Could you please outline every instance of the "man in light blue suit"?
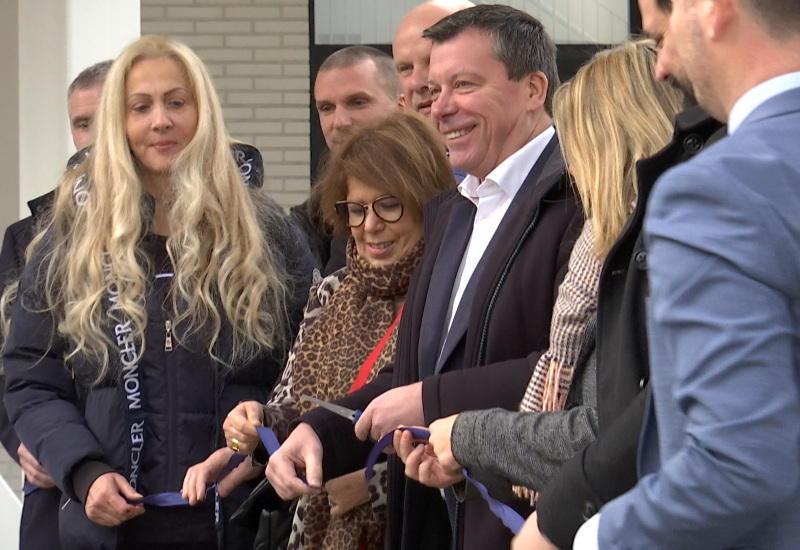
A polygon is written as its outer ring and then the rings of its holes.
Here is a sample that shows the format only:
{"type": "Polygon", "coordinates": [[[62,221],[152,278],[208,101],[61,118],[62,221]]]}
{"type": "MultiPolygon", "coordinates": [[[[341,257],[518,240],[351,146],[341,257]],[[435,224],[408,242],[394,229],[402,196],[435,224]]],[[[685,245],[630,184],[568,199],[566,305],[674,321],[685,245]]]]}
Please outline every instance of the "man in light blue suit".
{"type": "Polygon", "coordinates": [[[657,71],[659,79],[677,75],[691,87],[701,105],[729,126],[729,136],[662,177],[651,197],[645,227],[650,287],[648,310],[652,397],[644,428],[640,452],[640,480],[634,489],[607,505],[579,531],[574,548],[632,549],[685,549],[738,548],[779,550],[800,548],[800,2],[793,0],[674,0],[657,71]]]}

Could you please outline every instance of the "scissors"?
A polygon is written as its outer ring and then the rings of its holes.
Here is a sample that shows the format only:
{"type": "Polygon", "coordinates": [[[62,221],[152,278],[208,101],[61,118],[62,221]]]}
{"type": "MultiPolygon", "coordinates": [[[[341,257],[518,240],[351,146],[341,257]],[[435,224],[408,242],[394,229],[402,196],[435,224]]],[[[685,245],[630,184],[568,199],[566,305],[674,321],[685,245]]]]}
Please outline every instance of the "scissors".
{"type": "Polygon", "coordinates": [[[363,412],[360,410],[356,410],[324,401],[307,395],[301,395],[300,399],[314,403],[334,413],[350,420],[354,425],[358,420],[363,412]]]}

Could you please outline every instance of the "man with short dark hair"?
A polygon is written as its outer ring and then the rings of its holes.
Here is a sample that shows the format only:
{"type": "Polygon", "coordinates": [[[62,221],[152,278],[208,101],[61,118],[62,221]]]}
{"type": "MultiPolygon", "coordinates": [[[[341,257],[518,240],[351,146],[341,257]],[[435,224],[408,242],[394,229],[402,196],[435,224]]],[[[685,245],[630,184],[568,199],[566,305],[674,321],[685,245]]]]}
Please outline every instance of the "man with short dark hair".
{"type": "MultiPolygon", "coordinates": [[[[339,401],[343,405],[364,410],[355,430],[364,440],[369,433],[376,439],[402,425],[419,425],[469,409],[499,407],[516,410],[541,350],[547,347],[552,306],[572,248],[583,221],[574,193],[568,182],[548,108],[558,80],[555,68],[555,47],[538,20],[509,6],[483,5],[456,12],[427,29],[422,35],[433,42],[429,77],[433,98],[430,114],[450,152],[451,164],[469,174],[456,189],[433,198],[425,207],[425,253],[411,283],[398,333],[394,368],[382,371],[369,385],[339,401]]],[[[482,549],[507,547],[511,534],[480,499],[458,503],[451,488],[444,494],[404,479],[402,463],[389,459],[387,549],[443,548],[482,549]]],[[[318,408],[308,413],[268,464],[267,475],[280,495],[289,497],[315,490],[324,479],[362,468],[369,445],[356,440],[350,423],[318,408]],[[308,485],[297,479],[296,468],[305,469],[308,485]]],[[[523,512],[531,509],[519,501],[514,504],[523,512]]]]}
{"type": "Polygon", "coordinates": [[[328,57],[319,68],[314,85],[314,99],[325,141],[331,151],[336,151],[356,129],[403,106],[402,89],[391,57],[377,49],[369,46],[351,46],[335,52],[328,57]]]}
{"type": "Polygon", "coordinates": [[[728,137],[661,177],[650,199],[645,226],[649,285],[648,316],[652,398],[647,409],[640,448],[638,485],[608,504],[578,531],[574,548],[748,548],[795,549],[800,539],[800,309],[800,155],[800,4],[795,0],[674,0],[657,67],[657,78],[681,78],[690,86],[699,104],[715,117],[728,123],[728,137]]]}
{"type": "Polygon", "coordinates": [[[99,105],[102,87],[111,64],[112,60],[106,60],[86,68],[73,80],[68,89],[68,112],[71,134],[76,150],[81,150],[89,144],[91,125],[96,111],[99,105]]]}
{"type": "MultiPolygon", "coordinates": [[[[346,47],[328,56],[318,70],[314,84],[314,99],[323,135],[329,149],[334,153],[356,129],[403,106],[402,90],[391,56],[372,47],[359,45],[346,47]]],[[[330,274],[345,265],[345,255],[346,239],[334,235],[319,215],[319,199],[313,188],[311,194],[306,201],[290,210],[291,219],[302,231],[321,268],[323,275],[330,274]]]]}

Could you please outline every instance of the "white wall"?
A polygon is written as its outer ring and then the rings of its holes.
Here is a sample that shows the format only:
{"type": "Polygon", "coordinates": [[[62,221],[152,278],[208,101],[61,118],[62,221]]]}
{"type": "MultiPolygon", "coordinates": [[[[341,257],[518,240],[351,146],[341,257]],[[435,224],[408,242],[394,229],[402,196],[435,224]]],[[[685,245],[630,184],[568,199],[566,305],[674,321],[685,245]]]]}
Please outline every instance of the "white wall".
{"type": "Polygon", "coordinates": [[[0,134],[0,189],[3,199],[0,203],[0,227],[4,227],[17,219],[18,203],[19,160],[18,141],[19,126],[18,115],[19,92],[18,79],[18,22],[16,1],[9,6],[3,6],[3,15],[0,19],[0,51],[4,53],[0,58],[0,118],[3,122],[3,130],[0,134]]]}
{"type": "Polygon", "coordinates": [[[21,511],[21,503],[17,494],[15,494],[3,478],[0,476],[0,548],[11,550],[19,547],[19,526],[21,511]]]}
{"type": "Polygon", "coordinates": [[[26,201],[52,190],[74,149],[69,133],[66,104],[66,91],[71,80],[85,67],[101,60],[115,57],[123,46],[138,36],[140,27],[139,0],[65,0],[18,0],[19,58],[19,217],[29,216],[26,201]]]}

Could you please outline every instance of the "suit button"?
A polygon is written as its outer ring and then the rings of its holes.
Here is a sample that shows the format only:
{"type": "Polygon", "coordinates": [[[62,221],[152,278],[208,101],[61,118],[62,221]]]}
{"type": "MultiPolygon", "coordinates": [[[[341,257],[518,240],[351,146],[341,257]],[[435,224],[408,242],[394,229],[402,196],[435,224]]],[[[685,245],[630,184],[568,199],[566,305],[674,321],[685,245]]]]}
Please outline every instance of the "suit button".
{"type": "Polygon", "coordinates": [[[642,270],[647,270],[647,253],[643,250],[638,250],[634,255],[634,260],[638,268],[642,270]]]}
{"type": "Polygon", "coordinates": [[[699,151],[703,146],[703,141],[701,137],[696,134],[691,134],[685,138],[683,143],[686,150],[690,153],[695,153],[699,151]]]}
{"type": "Polygon", "coordinates": [[[584,503],[582,514],[584,522],[588,520],[597,513],[597,509],[595,505],[591,502],[588,501],[584,503]]]}
{"type": "Polygon", "coordinates": [[[645,387],[646,381],[643,377],[639,382],[639,388],[641,389],[645,387]]]}

